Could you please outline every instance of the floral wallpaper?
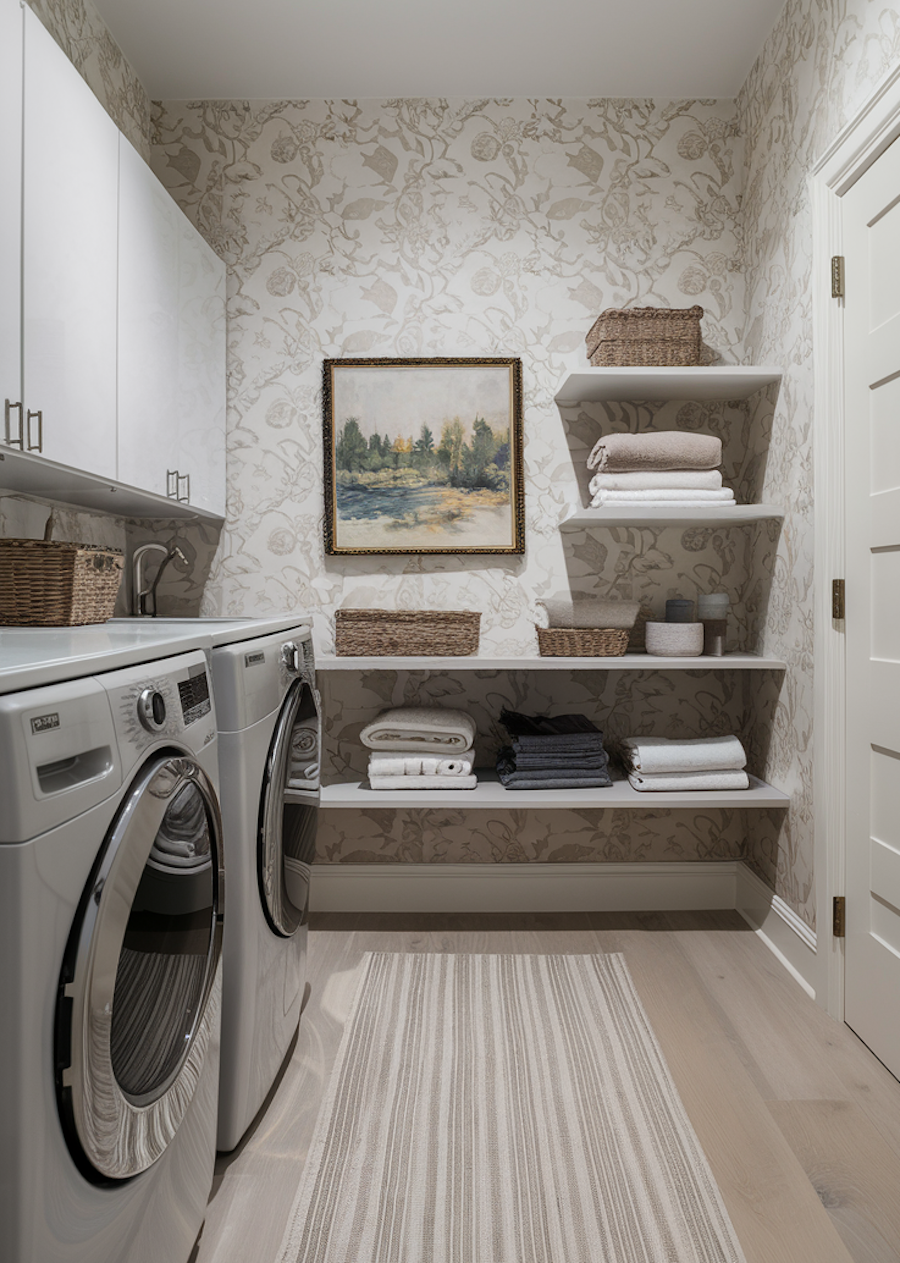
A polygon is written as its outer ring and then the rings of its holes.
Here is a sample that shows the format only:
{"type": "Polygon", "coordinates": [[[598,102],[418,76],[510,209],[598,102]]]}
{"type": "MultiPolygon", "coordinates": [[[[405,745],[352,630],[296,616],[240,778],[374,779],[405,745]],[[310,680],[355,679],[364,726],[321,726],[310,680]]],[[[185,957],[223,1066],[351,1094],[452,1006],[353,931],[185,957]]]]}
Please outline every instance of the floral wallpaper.
{"type": "MultiPolygon", "coordinates": [[[[599,310],[622,305],[703,305],[707,361],[737,362],[742,355],[744,297],[740,216],[743,155],[733,102],[511,100],[164,102],[155,107],[153,168],[229,265],[229,515],[204,600],[212,613],[254,614],[306,608],[316,613],[319,651],[332,648],[332,611],[341,604],[472,608],[482,611],[482,653],[535,656],[534,601],[561,591],[636,596],[660,616],[668,596],[724,589],[733,596],[732,648],[759,645],[778,526],[559,532],[560,521],[586,498],[585,456],[601,430],[685,427],[723,436],[726,477],[742,499],[760,498],[775,395],[729,404],[621,404],[558,409],[552,399],[566,372],[585,365],[584,336],[599,310]],[[475,356],[520,355],[524,369],[527,550],[525,557],[325,558],[322,540],[321,362],[342,355],[475,356]]],[[[327,779],[363,775],[359,730],[384,705],[434,698],[470,709],[479,723],[478,761],[490,763],[500,741],[496,718],[505,703],[535,710],[584,709],[608,733],[741,731],[758,765],[767,745],[760,698],[778,690],[778,676],[754,692],[744,675],[705,669],[679,676],[595,671],[563,673],[323,673],[327,779]]],[[[319,862],[682,859],[733,857],[745,849],[747,812],[623,811],[466,813],[456,812],[329,811],[320,826],[319,862]]]]}
{"type": "Polygon", "coordinates": [[[815,162],[900,58],[900,17],[896,5],[874,0],[789,0],[737,99],[739,128],[745,143],[743,218],[747,311],[745,354],[749,363],[778,362],[784,364],[785,376],[772,425],[772,437],[763,482],[763,499],[790,507],[776,547],[770,601],[762,642],[766,650],[789,663],[775,711],[764,769],[766,778],[792,794],[792,809],[780,823],[764,813],[752,817],[748,853],[761,875],[810,925],[814,925],[812,737],[813,719],[813,455],[812,224],[808,176],[815,162]]]}
{"type": "Polygon", "coordinates": [[[150,101],[146,91],[90,0],[26,0],[29,5],[75,66],[127,138],[149,160],[149,135],[150,101]]]}

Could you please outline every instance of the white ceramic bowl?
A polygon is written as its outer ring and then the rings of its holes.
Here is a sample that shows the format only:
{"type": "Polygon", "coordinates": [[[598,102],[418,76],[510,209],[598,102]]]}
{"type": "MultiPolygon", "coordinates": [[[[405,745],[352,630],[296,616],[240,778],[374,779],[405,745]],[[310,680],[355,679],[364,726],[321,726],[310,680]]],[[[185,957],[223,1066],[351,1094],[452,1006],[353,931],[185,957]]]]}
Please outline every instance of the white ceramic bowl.
{"type": "Polygon", "coordinates": [[[702,622],[678,623],[647,621],[645,629],[645,643],[647,653],[659,656],[701,656],[703,649],[704,631],[702,622]]]}

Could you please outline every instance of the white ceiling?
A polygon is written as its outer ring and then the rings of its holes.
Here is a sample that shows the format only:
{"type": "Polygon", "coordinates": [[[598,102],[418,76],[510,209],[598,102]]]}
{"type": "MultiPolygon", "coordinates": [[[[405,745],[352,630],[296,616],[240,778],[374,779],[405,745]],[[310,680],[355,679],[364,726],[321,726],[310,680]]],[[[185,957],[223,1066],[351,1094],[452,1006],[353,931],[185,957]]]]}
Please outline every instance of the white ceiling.
{"type": "Polygon", "coordinates": [[[526,0],[97,0],[96,6],[153,99],[484,96],[597,97],[632,96],[734,98],[783,7],[784,0],[526,0]]]}

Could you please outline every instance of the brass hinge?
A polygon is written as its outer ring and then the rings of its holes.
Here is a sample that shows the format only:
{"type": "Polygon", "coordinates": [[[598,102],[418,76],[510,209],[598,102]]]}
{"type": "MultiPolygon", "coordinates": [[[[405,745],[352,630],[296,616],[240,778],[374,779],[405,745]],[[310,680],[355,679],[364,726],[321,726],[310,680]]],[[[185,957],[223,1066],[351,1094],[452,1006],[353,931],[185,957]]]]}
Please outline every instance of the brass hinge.
{"type": "Polygon", "coordinates": [[[832,620],[845,620],[845,581],[842,579],[834,579],[832,585],[832,620]]]}
{"type": "Polygon", "coordinates": [[[833,900],[833,936],[839,938],[845,937],[845,896],[835,896],[833,900]]]}
{"type": "Polygon", "coordinates": [[[833,256],[831,260],[831,274],[832,298],[843,298],[845,295],[845,287],[844,256],[833,256]]]}

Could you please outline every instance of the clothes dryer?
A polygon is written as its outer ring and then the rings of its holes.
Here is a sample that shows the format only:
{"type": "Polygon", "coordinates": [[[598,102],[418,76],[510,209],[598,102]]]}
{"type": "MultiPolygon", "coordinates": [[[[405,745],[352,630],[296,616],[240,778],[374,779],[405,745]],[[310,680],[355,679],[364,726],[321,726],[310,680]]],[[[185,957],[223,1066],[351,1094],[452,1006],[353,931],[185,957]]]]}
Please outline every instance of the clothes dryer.
{"type": "MultiPolygon", "coordinates": [[[[148,661],[91,677],[59,660],[56,681],[17,691],[8,673],[0,679],[0,1002],[0,1261],[17,1263],[186,1263],[204,1217],[214,1166],[219,1060],[223,878],[215,719],[206,654],[200,650],[162,658],[147,641],[148,661]]],[[[46,670],[28,660],[26,641],[7,636],[23,680],[45,679],[46,670]]]]}
{"type": "Polygon", "coordinates": [[[305,991],[310,872],[314,856],[320,789],[320,722],[310,621],[296,615],[262,620],[199,620],[199,627],[210,636],[213,684],[218,720],[218,746],[229,907],[225,928],[218,1148],[228,1151],[237,1145],[258,1112],[277,1077],[298,1028],[305,991]]]}

